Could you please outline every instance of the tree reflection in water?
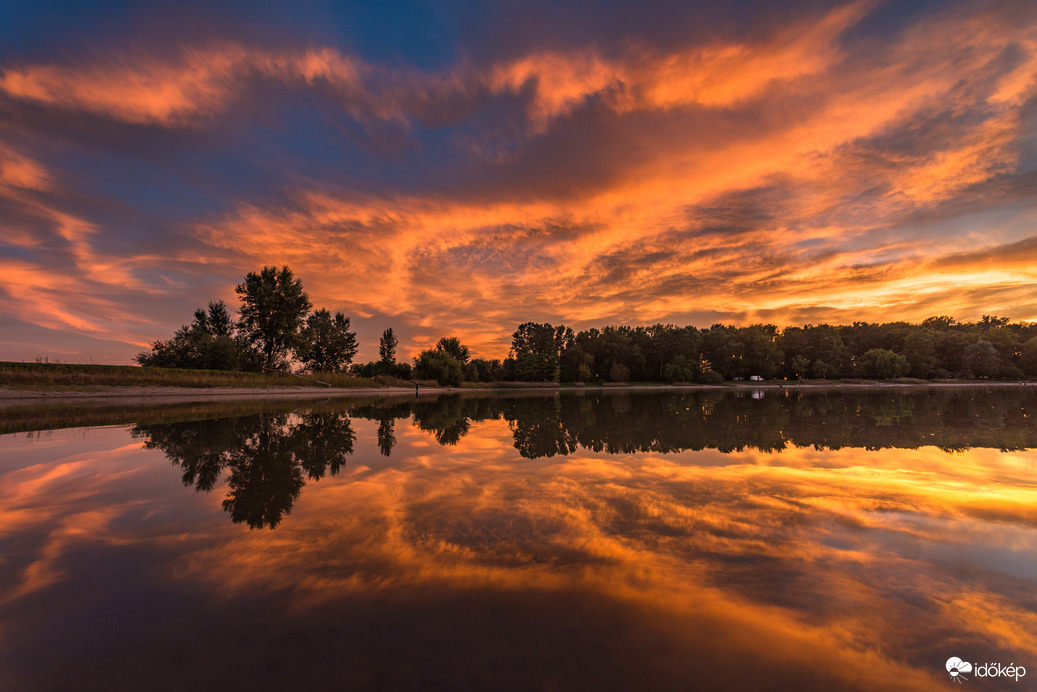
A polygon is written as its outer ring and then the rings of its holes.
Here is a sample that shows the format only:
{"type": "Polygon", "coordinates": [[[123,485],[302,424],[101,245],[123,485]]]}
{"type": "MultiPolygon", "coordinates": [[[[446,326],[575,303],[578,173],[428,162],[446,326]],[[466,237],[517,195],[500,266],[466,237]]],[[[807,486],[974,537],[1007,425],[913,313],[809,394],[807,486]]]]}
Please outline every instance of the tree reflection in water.
{"type": "Polygon", "coordinates": [[[387,401],[365,405],[324,401],[306,413],[278,412],[196,421],[136,426],[133,432],[151,449],[161,449],[182,471],[183,483],[202,491],[212,491],[226,468],[230,470],[224,508],[234,520],[254,528],[275,527],[290,511],[304,484],[338,473],[354,450],[355,436],[348,416],[377,421],[377,447],[388,458],[397,444],[396,420],[410,418],[441,445],[457,445],[478,421],[505,419],[511,429],[514,447],[522,458],[535,459],[572,454],[580,448],[609,454],[668,453],[711,448],[726,453],[752,449],[774,453],[790,446],[832,449],[847,447],[871,449],[935,446],[951,452],[981,446],[1013,451],[1037,446],[1037,423],[1031,414],[1037,407],[1037,391],[1029,389],[925,389],[913,390],[856,390],[744,392],[588,392],[491,396],[445,395],[426,400],[387,401]]]}
{"type": "MultiPolygon", "coordinates": [[[[984,446],[1012,451],[1037,446],[1037,424],[1030,414],[1037,410],[1037,391],[1025,388],[957,389],[904,389],[890,390],[834,390],[809,391],[771,390],[722,392],[588,392],[476,398],[452,395],[412,405],[415,424],[442,444],[456,445],[474,421],[505,418],[512,430],[514,446],[522,457],[532,459],[571,454],[580,448],[613,454],[649,452],[664,453],[708,449],[729,453],[752,449],[773,453],[791,446],[830,449],[849,447],[870,449],[936,446],[952,451],[984,446]]],[[[370,417],[369,410],[357,409],[353,415],[370,417]]]]}
{"type": "Polygon", "coordinates": [[[761,398],[753,398],[749,392],[707,393],[601,393],[501,401],[500,412],[512,427],[515,447],[523,457],[532,459],[573,453],[578,447],[613,454],[650,452],[665,453],[707,449],[728,453],[752,449],[773,453],[791,446],[821,449],[860,448],[867,449],[937,447],[952,451],[980,447],[1019,450],[1037,446],[1037,423],[1032,415],[1037,408],[1037,392],[1025,389],[888,391],[768,392],[761,398]]]}
{"type": "Polygon", "coordinates": [[[342,412],[310,412],[299,415],[287,413],[251,415],[211,420],[135,426],[131,432],[137,437],[146,438],[145,448],[162,450],[172,462],[183,470],[182,479],[186,486],[193,486],[200,491],[212,491],[225,469],[229,469],[228,492],[222,504],[235,523],[246,523],[251,528],[276,527],[292,507],[307,479],[317,481],[327,474],[336,475],[345,465],[356,440],[349,418],[342,412]]]}
{"type": "Polygon", "coordinates": [[[395,420],[389,416],[380,420],[377,434],[379,450],[382,455],[390,458],[392,449],[397,443],[397,439],[395,435],[395,420]]]}
{"type": "Polygon", "coordinates": [[[397,419],[405,419],[410,418],[412,414],[410,401],[401,402],[389,400],[378,405],[351,406],[349,410],[350,414],[356,417],[368,420],[378,421],[377,442],[380,454],[386,457],[390,457],[393,449],[397,444],[397,438],[395,432],[395,424],[397,419]]]}

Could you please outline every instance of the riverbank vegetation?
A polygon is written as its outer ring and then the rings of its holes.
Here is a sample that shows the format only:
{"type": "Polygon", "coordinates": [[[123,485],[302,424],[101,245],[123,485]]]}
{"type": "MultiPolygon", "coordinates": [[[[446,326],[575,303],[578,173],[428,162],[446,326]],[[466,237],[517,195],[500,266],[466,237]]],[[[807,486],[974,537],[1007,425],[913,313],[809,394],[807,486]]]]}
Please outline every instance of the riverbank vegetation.
{"type": "Polygon", "coordinates": [[[1011,323],[1008,318],[987,316],[975,323],[959,322],[948,316],[936,316],[917,324],[898,322],[881,324],[860,322],[847,326],[821,324],[780,329],[774,325],[736,326],[717,324],[705,329],[668,325],[607,327],[576,332],[564,326],[526,323],[514,333],[511,363],[501,363],[504,379],[540,378],[590,382],[650,381],[714,383],[733,380],[774,379],[893,379],[909,377],[924,380],[963,379],[1016,380],[1037,376],[1037,323],[1011,323]]]}
{"type": "Polygon", "coordinates": [[[842,380],[847,378],[941,380],[1016,380],[1037,377],[1037,323],[1011,322],[1007,317],[987,316],[976,322],[960,322],[949,316],[935,316],[916,324],[905,322],[780,327],[768,324],[741,326],[716,324],[706,329],[676,325],[612,326],[576,331],[567,326],[527,322],[516,327],[507,359],[474,358],[457,336],[447,336],[408,363],[397,361],[398,337],[388,328],[379,342],[379,361],[352,363],[359,347],[348,316],[313,307],[300,282],[288,267],[267,267],[250,275],[235,289],[240,301],[237,322],[221,300],[195,312],[194,321],[135,358],[140,365],[170,368],[282,373],[305,372],[324,381],[380,377],[403,381],[432,379],[442,385],[459,386],[466,383],[545,382],[619,383],[640,382],[716,384],[741,380],[842,380]]]}

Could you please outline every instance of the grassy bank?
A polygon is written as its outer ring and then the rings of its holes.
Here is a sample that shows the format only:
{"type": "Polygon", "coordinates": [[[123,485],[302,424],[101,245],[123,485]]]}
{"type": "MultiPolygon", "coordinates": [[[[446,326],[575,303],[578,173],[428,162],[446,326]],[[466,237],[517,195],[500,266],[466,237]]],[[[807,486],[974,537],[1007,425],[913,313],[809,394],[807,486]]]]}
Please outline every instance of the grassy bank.
{"type": "Polygon", "coordinates": [[[0,386],[35,390],[81,388],[97,386],[158,386],[207,388],[218,387],[274,387],[281,386],[326,388],[325,383],[338,388],[378,387],[395,385],[408,386],[410,382],[398,382],[385,378],[359,378],[340,373],[322,373],[314,377],[309,376],[301,377],[289,374],[155,368],[126,366],[10,362],[0,362],[0,386]]]}

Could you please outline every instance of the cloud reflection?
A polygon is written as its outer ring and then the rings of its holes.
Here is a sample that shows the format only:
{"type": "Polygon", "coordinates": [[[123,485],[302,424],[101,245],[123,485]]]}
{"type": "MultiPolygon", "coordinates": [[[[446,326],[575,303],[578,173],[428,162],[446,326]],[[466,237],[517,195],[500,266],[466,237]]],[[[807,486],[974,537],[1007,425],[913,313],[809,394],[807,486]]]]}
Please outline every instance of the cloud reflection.
{"type": "MultiPolygon", "coordinates": [[[[228,637],[260,617],[285,628],[327,632],[363,680],[386,655],[401,663],[398,682],[434,676],[502,670],[499,655],[537,658],[564,681],[605,656],[624,685],[650,679],[659,688],[687,685],[690,664],[695,681],[717,688],[785,689],[791,678],[803,689],[917,689],[938,683],[948,646],[1018,662],[1037,654],[1027,637],[1037,608],[1031,597],[1037,524],[1033,453],[1019,392],[939,396],[817,395],[787,402],[698,395],[653,397],[673,409],[665,415],[631,394],[565,397],[447,397],[442,400],[322,403],[192,422],[141,423],[132,437],[125,429],[75,429],[34,438],[0,437],[6,465],[0,478],[0,534],[22,548],[8,555],[0,607],[27,646],[47,632],[48,610],[29,607],[43,599],[97,600],[99,581],[84,579],[103,563],[120,566],[110,586],[123,592],[192,594],[173,611],[203,608],[228,637]],[[280,506],[277,530],[249,530],[226,520],[241,505],[244,519],[273,517],[263,507],[280,506]],[[916,441],[953,434],[984,435],[985,446],[962,446],[953,452],[916,441]],[[557,431],[564,431],[565,448],[533,457],[527,453],[557,431]],[[264,503],[286,473],[291,474],[289,505],[264,503]],[[617,431],[612,417],[642,415],[670,426],[633,424],[617,431]],[[694,448],[677,444],[697,439],[696,420],[705,416],[712,436],[694,448]],[[821,410],[851,432],[823,431],[821,410]],[[867,431],[890,444],[859,446],[867,431]],[[389,421],[395,441],[385,457],[389,421]],[[178,480],[208,492],[185,492],[178,480]],[[488,669],[470,657],[483,651],[488,669]]],[[[153,603],[142,611],[155,627],[177,619],[153,603]]],[[[527,667],[510,678],[537,686],[544,668],[527,667]]],[[[234,649],[234,666],[254,658],[234,649]]]]}
{"type": "MultiPolygon", "coordinates": [[[[933,477],[970,477],[971,453],[958,458],[932,448],[915,451],[911,462],[899,452],[860,458],[861,451],[829,452],[821,467],[813,450],[785,450],[779,466],[761,465],[752,453],[706,457],[699,454],[612,456],[581,451],[542,467],[519,464],[509,448],[511,429],[501,420],[480,422],[446,454],[407,453],[403,465],[381,471],[357,469],[340,484],[314,486],[307,494],[308,512],[297,517],[292,532],[326,537],[317,545],[254,532],[192,559],[190,575],[226,592],[291,589],[297,602],[325,607],[342,599],[393,599],[407,590],[440,595],[474,590],[592,592],[661,624],[680,646],[707,647],[703,637],[685,628],[708,631],[732,650],[743,650],[760,666],[821,659],[828,684],[848,684],[870,669],[875,671],[864,688],[916,688],[933,681],[923,662],[943,636],[1011,649],[1018,658],[1037,651],[986,626],[963,632],[967,618],[942,604],[987,595],[998,600],[1007,628],[1033,617],[1029,605],[1018,597],[1019,576],[998,569],[1033,549],[1032,487],[1009,485],[979,490],[965,481],[934,488],[933,477]],[[990,544],[999,529],[971,513],[979,497],[1002,514],[997,526],[1019,526],[1026,539],[990,544]],[[962,561],[986,568],[979,582],[955,574],[962,561]],[[927,472],[904,471],[901,467],[920,461],[927,472]],[[333,508],[350,507],[345,516],[333,508]]],[[[422,434],[412,429],[401,444],[406,445],[422,434]]]]}

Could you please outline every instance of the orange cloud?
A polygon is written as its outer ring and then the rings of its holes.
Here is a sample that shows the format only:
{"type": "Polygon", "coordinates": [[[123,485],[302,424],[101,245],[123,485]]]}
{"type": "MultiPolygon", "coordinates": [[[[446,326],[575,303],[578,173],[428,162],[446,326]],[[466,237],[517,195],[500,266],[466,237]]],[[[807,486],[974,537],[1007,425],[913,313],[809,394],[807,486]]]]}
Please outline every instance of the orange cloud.
{"type": "MultiPolygon", "coordinates": [[[[1020,320],[1037,316],[1032,270],[1021,262],[981,268],[941,263],[941,255],[965,256],[979,247],[1011,246],[1032,235],[1027,213],[996,201],[1014,193],[1006,181],[1028,166],[1019,143],[1030,128],[1024,109],[1037,83],[1037,30],[1007,8],[959,8],[924,18],[881,41],[852,35],[875,6],[862,0],[783,25],[751,40],[725,39],[663,50],[638,42],[539,49],[481,65],[465,59],[437,72],[375,64],[332,47],[274,49],[225,40],[181,49],[171,56],[131,51],[78,65],[22,64],[2,69],[0,93],[7,101],[97,115],[123,123],[206,130],[243,115],[233,110],[267,83],[315,95],[330,118],[359,124],[368,145],[378,149],[383,126],[399,135],[388,148],[420,147],[419,136],[445,125],[466,131],[444,142],[457,169],[433,167],[417,185],[357,184],[358,177],[286,176],[278,195],[221,199],[217,210],[182,222],[192,245],[173,261],[216,253],[242,274],[265,264],[288,263],[303,278],[315,301],[365,319],[400,320],[424,333],[459,333],[479,356],[503,356],[514,324],[530,319],[590,324],[684,321],[703,311],[731,320],[779,322],[916,319],[944,311],[968,319],[996,311],[1020,320]],[[496,98],[513,110],[507,124],[481,129],[479,108],[496,98]]],[[[40,213],[64,239],[78,271],[99,284],[162,292],[169,287],[142,284],[128,268],[140,263],[163,263],[160,257],[111,258],[96,249],[106,230],[89,218],[50,207],[40,213]]],[[[19,198],[52,191],[58,177],[24,154],[0,156],[0,188],[19,198]]],[[[20,233],[15,244],[28,249],[37,240],[20,233]]]]}
{"type": "Polygon", "coordinates": [[[18,188],[26,190],[38,190],[45,191],[51,188],[53,183],[50,175],[42,165],[27,156],[13,150],[7,149],[0,141],[0,188],[18,188]]]}
{"type": "MultiPolygon", "coordinates": [[[[847,221],[816,225],[814,218],[837,211],[861,170],[860,160],[839,152],[864,137],[877,135],[953,94],[963,72],[978,71],[1008,42],[1029,42],[1030,27],[997,26],[1009,34],[974,31],[978,17],[910,30],[889,55],[848,75],[834,69],[844,57],[831,42],[868,9],[859,4],[837,10],[805,32],[796,26],[762,46],[715,48],[680,56],[641,57],[639,62],[608,61],[592,53],[540,53],[492,70],[491,88],[516,90],[528,82],[536,86],[532,115],[542,131],[551,120],[573,112],[594,93],[615,111],[671,109],[693,105],[728,106],[760,93],[775,81],[811,76],[790,88],[805,93],[829,93],[814,111],[800,113],[787,125],[714,148],[694,137],[669,141],[601,188],[554,201],[453,200],[440,197],[404,196],[348,202],[335,192],[302,192],[293,208],[262,210],[247,205],[227,221],[199,226],[200,237],[221,248],[238,247],[255,262],[276,254],[316,277],[316,293],[328,300],[372,307],[382,313],[433,313],[452,330],[489,318],[503,321],[516,312],[501,305],[543,305],[564,320],[646,322],[669,319],[691,307],[688,294],[664,291],[667,283],[699,276],[693,302],[735,314],[794,312],[800,306],[823,304],[831,309],[901,316],[912,295],[945,294],[948,278],[919,261],[931,255],[931,241],[924,229],[902,231],[896,240],[870,236],[847,221]],[[684,240],[670,232],[686,221],[687,210],[728,192],[763,185],[779,173],[796,186],[786,215],[743,236],[697,235],[684,240]],[[654,255],[659,259],[640,265],[630,262],[620,282],[599,281],[602,258],[613,255],[631,260],[654,255]],[[340,265],[351,280],[328,289],[321,278],[340,265]],[[920,48],[938,41],[956,46],[944,56],[920,48]]],[[[917,206],[947,198],[1017,166],[1018,110],[1026,93],[1018,87],[1030,62],[992,80],[997,115],[978,124],[963,142],[886,167],[863,169],[872,184],[890,190],[867,211],[873,221],[894,218],[917,206]]],[[[1033,278],[1029,270],[1006,270],[994,284],[1014,287],[1033,278]]],[[[957,285],[989,286],[993,276],[956,274],[957,285]]],[[[472,345],[498,356],[504,343],[498,338],[472,345]]],[[[916,309],[918,319],[936,308],[930,303],[916,309]]]]}
{"type": "Polygon", "coordinates": [[[253,73],[286,82],[326,83],[360,100],[362,104],[342,104],[352,115],[402,121],[419,104],[436,94],[487,88],[491,93],[518,92],[531,82],[536,92],[532,115],[540,130],[550,121],[571,112],[590,97],[605,94],[614,110],[670,108],[692,104],[725,106],[754,95],[774,81],[802,77],[825,70],[840,56],[834,44],[840,33],[865,16],[873,0],[860,0],[828,13],[818,21],[784,28],[764,46],[727,43],[662,55],[643,47],[619,59],[605,59],[596,50],[538,53],[481,70],[459,68],[440,75],[382,68],[328,47],[299,50],[266,50],[229,43],[180,50],[174,59],[135,53],[86,66],[30,65],[5,69],[0,79],[0,91],[15,99],[100,113],[126,122],[184,126],[227,107],[253,73]]]}

